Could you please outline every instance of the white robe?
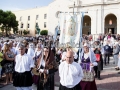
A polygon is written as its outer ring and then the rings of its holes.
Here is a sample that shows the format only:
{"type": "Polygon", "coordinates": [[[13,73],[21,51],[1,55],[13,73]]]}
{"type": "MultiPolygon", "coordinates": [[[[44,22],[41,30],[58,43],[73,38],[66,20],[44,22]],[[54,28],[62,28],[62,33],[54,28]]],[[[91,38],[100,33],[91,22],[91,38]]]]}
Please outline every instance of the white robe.
{"type": "Polygon", "coordinates": [[[21,54],[18,54],[15,58],[15,64],[16,62],[15,67],[15,71],[21,73],[22,73],[26,71],[30,71],[32,67],[33,69],[34,66],[34,62],[31,56],[30,56],[26,54],[25,54],[21,56],[21,54]]]}
{"type": "Polygon", "coordinates": [[[65,61],[63,62],[59,65],[59,70],[60,82],[62,86],[66,86],[68,88],[72,88],[78,84],[82,79],[84,75],[83,74],[82,68],[81,67],[78,63],[74,62],[71,64],[67,64],[67,62],[65,61]]]}

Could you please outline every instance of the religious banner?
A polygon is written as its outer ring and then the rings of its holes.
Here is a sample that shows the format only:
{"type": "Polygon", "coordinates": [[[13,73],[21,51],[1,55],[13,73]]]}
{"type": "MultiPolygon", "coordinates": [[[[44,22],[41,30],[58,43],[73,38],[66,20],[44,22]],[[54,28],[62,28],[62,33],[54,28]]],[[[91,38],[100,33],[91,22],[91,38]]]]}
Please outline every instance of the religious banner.
{"type": "Polygon", "coordinates": [[[77,26],[79,26],[78,23],[79,25],[78,20],[78,16],[76,14],[72,15],[69,13],[64,14],[66,13],[62,13],[61,16],[60,29],[61,27],[60,40],[59,38],[60,42],[59,40],[59,46],[65,47],[69,47],[69,46],[73,48],[75,48],[76,47],[75,42],[76,36],[78,36],[77,33],[78,35],[78,30],[79,30],[81,29],[77,26]]]}
{"type": "Polygon", "coordinates": [[[65,13],[61,13],[60,18],[60,27],[61,31],[59,39],[59,44],[62,45],[66,42],[64,42],[65,40],[65,34],[66,22],[66,17],[65,13]]]}

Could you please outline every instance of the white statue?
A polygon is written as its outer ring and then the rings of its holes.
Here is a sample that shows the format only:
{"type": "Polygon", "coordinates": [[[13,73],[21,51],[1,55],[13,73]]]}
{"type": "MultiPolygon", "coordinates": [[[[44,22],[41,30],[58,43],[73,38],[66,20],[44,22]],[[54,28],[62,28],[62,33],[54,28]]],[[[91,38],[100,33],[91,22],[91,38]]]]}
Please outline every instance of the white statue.
{"type": "Polygon", "coordinates": [[[75,29],[76,23],[73,17],[72,16],[68,22],[67,21],[68,25],[68,29],[67,34],[70,36],[74,36],[75,34],[75,29]]]}
{"type": "Polygon", "coordinates": [[[65,35],[66,33],[65,42],[70,44],[71,47],[72,45],[74,42],[75,37],[74,39],[76,32],[76,24],[75,20],[73,16],[70,16],[67,21],[66,30],[65,35]]]}

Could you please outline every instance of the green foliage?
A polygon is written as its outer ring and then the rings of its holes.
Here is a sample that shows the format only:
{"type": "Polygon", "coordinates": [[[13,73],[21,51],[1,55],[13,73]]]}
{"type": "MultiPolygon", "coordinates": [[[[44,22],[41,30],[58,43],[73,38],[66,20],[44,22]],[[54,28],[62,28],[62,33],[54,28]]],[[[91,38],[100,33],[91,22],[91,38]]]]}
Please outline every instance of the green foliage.
{"type": "Polygon", "coordinates": [[[42,35],[48,35],[48,30],[43,30],[39,33],[42,35]]]}
{"type": "Polygon", "coordinates": [[[18,27],[14,27],[13,30],[14,35],[15,34],[18,33],[18,27]]]}
{"type": "MultiPolygon", "coordinates": [[[[16,21],[16,17],[15,14],[14,14],[10,11],[6,11],[0,10],[0,24],[2,28],[3,26],[7,36],[8,33],[6,32],[11,31],[12,28],[13,30],[13,32],[17,32],[18,28],[17,30],[18,25],[18,21],[16,21]]],[[[3,29],[2,30],[3,32],[3,29]]]]}
{"type": "Polygon", "coordinates": [[[0,28],[3,33],[5,29],[3,25],[1,28],[0,26],[0,28]]]}
{"type": "Polygon", "coordinates": [[[2,24],[3,20],[3,10],[0,9],[0,26],[2,24]]]}
{"type": "Polygon", "coordinates": [[[23,32],[24,36],[25,35],[29,34],[29,31],[25,30],[23,32]]]}

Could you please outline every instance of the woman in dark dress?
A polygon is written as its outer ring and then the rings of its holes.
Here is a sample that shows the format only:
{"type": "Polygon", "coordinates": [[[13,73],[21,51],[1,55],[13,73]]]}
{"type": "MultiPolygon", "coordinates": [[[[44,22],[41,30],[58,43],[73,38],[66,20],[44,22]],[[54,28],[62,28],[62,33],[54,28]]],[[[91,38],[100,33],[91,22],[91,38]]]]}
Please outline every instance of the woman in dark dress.
{"type": "Polygon", "coordinates": [[[44,48],[44,52],[43,59],[41,62],[40,60],[41,66],[38,67],[40,67],[39,71],[40,73],[38,82],[37,86],[37,90],[54,90],[54,73],[58,70],[57,65],[57,63],[55,61],[53,52],[50,50],[52,49],[44,48]]]}
{"type": "MultiPolygon", "coordinates": [[[[98,41],[96,41],[94,45],[96,45],[94,47],[94,51],[95,55],[100,55],[100,59],[98,61],[97,59],[98,66],[94,66],[95,73],[95,77],[99,79],[100,80],[101,79],[100,74],[101,70],[103,70],[103,60],[101,52],[101,47],[98,41]]],[[[96,56],[96,58],[97,58],[97,57],[96,56]]]]}

